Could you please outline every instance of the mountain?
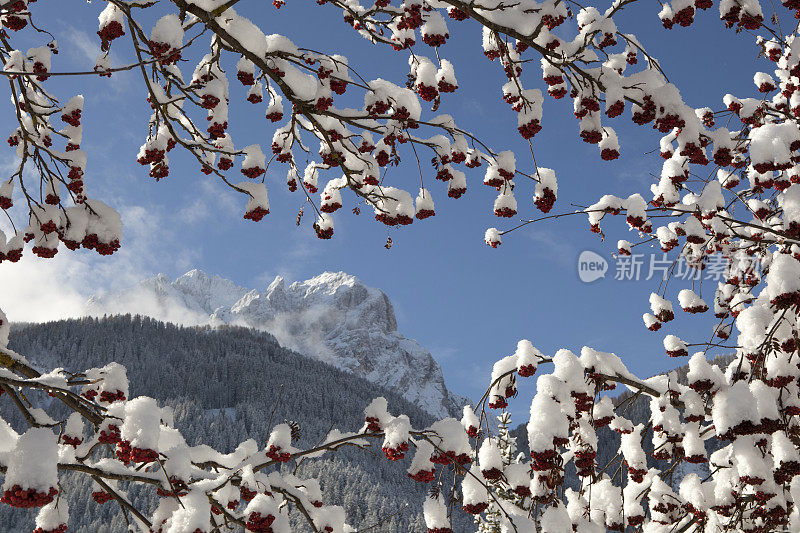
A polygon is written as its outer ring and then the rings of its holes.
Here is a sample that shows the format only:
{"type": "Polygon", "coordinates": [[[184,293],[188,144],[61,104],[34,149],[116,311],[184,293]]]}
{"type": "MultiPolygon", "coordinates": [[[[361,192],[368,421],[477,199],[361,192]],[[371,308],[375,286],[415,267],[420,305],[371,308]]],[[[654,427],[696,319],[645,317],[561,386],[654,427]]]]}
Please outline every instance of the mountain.
{"type": "MultiPolygon", "coordinates": [[[[286,420],[296,421],[300,428],[299,447],[313,446],[333,426],[343,431],[356,431],[363,423],[363,409],[376,396],[386,396],[392,414],[407,413],[414,427],[428,427],[435,418],[397,394],[359,377],[284,348],[268,333],[237,327],[184,327],[128,315],[99,319],[90,318],[17,326],[11,331],[10,348],[26,356],[39,369],[61,366],[69,371],[79,371],[116,361],[126,367],[132,395],[150,396],[174,409],[175,423],[191,445],[207,444],[226,454],[239,443],[251,437],[263,446],[271,424],[286,420]]],[[[428,486],[411,480],[406,474],[411,456],[396,463],[385,460],[377,442],[371,450],[346,449],[304,463],[297,474],[303,477],[319,477],[326,503],[345,505],[351,525],[360,528],[381,533],[425,533],[421,510],[428,486]]],[[[59,480],[70,505],[70,530],[79,533],[112,533],[128,531],[118,508],[112,504],[98,505],[90,499],[91,479],[83,475],[63,474],[59,480]]],[[[31,530],[35,512],[0,505],[0,533],[31,530]]],[[[31,391],[27,398],[60,421],[67,411],[44,393],[31,391]]],[[[28,425],[5,394],[0,399],[3,417],[19,431],[28,425]]],[[[140,507],[151,512],[157,499],[152,488],[131,488],[131,495],[140,507]]],[[[458,516],[453,529],[458,533],[472,530],[468,516],[458,516]]],[[[306,532],[299,521],[294,521],[291,531],[306,532]]]]}
{"type": "Polygon", "coordinates": [[[288,284],[279,276],[262,292],[241,287],[229,280],[194,269],[173,281],[163,275],[144,281],[128,290],[91,297],[86,305],[86,314],[96,316],[131,313],[152,317],[163,321],[186,325],[236,325],[268,332],[275,336],[282,345],[399,393],[410,401],[431,414],[442,417],[458,413],[466,400],[450,392],[445,385],[440,366],[424,347],[399,333],[393,306],[387,295],[378,289],[366,286],[355,277],[342,272],[325,272],[309,280],[288,284]]]}

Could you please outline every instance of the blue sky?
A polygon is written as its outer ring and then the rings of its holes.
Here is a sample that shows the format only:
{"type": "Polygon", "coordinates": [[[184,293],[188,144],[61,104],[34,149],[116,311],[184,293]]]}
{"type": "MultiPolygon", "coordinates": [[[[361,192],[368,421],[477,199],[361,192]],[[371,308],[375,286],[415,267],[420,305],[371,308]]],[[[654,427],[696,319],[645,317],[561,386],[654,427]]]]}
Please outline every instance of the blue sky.
{"type": "MultiPolygon", "coordinates": [[[[664,333],[699,332],[679,316],[672,328],[653,334],[641,326],[653,282],[613,281],[613,262],[607,279],[584,285],[577,277],[577,254],[589,248],[610,258],[618,238],[636,239],[620,223],[610,224],[606,243],[590,232],[583,215],[535,224],[505,237],[503,245],[494,251],[482,243],[486,227],[509,227],[490,212],[495,192],[482,185],[483,168],[468,173],[469,192],[460,200],[451,200],[427,167],[426,182],[437,204],[436,217],[390,232],[395,246],[384,250],[387,228],[372,220],[371,209],[352,215],[353,195],[344,194],[345,208],[336,215],[336,233],[332,241],[319,241],[312,232],[309,208],[300,229],[294,223],[302,198],[284,189],[285,165],[273,164],[267,173],[272,212],[259,224],[241,220],[243,200],[197,170],[197,164],[171,152],[171,176],[156,184],[134,158],[144,138],[149,111],[137,72],[115,74],[111,80],[72,78],[50,81],[52,91],[65,100],[77,91],[85,94],[83,148],[90,154],[87,183],[91,194],[121,210],[126,227],[120,256],[108,259],[84,252],[59,254],[52,262],[26,260],[16,265],[0,264],[0,277],[10,289],[0,303],[12,320],[48,319],[73,314],[84,297],[98,291],[118,289],[159,272],[175,277],[194,267],[229,278],[242,285],[262,289],[278,274],[290,280],[305,279],[326,270],[343,270],[386,292],[396,306],[400,331],[429,348],[442,365],[448,386],[457,392],[477,398],[486,386],[493,361],[511,352],[520,338],[528,338],[547,355],[562,347],[578,351],[584,345],[619,354],[634,373],[649,375],[675,366],[664,354],[661,342],[664,333]]],[[[636,5],[616,22],[622,32],[633,33],[660,62],[689,105],[721,108],[725,92],[750,96],[757,53],[752,38],[723,29],[715,9],[699,14],[693,28],[664,30],[657,17],[658,5],[636,5]]],[[[624,195],[639,191],[647,198],[653,173],[660,173],[660,157],[647,153],[657,146],[658,134],[630,123],[630,111],[611,122],[622,143],[622,157],[616,162],[603,163],[596,148],[579,141],[571,100],[545,100],[543,126],[533,143],[538,164],[555,169],[560,183],[555,212],[575,210],[569,204],[588,205],[606,193],[624,195]]],[[[517,133],[514,113],[501,99],[502,69],[481,54],[480,26],[448,21],[452,38],[440,52],[454,63],[460,90],[444,97],[439,112],[453,114],[460,125],[497,149],[514,149],[520,170],[533,167],[528,147],[517,133]]],[[[277,12],[266,2],[244,0],[236,7],[270,33],[284,33],[299,46],[344,54],[366,79],[381,77],[403,84],[407,71],[407,53],[371,46],[346,26],[335,9],[294,1],[277,12]]],[[[61,53],[53,59],[53,70],[91,69],[98,50],[96,16],[103,4],[69,3],[42,0],[32,7],[59,40],[61,53]]],[[[244,102],[246,92],[232,79],[230,129],[238,146],[259,142],[267,149],[274,128],[263,117],[263,107],[244,102]]],[[[390,171],[392,178],[415,192],[419,175],[413,157],[407,157],[403,165],[390,171]]],[[[529,185],[521,183],[516,192],[522,217],[537,216],[529,185]]],[[[537,61],[527,72],[528,86],[543,88],[537,61]]],[[[114,59],[120,64],[128,62],[127,41],[115,43],[114,59]]],[[[513,407],[518,420],[528,405],[522,399],[513,407]]],[[[9,105],[1,110],[4,124],[12,124],[9,105]]],[[[433,58],[432,49],[421,44],[417,52],[433,58]]],[[[14,162],[9,151],[0,160],[4,167],[14,162]]],[[[194,64],[183,67],[189,77],[194,64]]],[[[226,63],[232,72],[235,58],[226,63]]]]}

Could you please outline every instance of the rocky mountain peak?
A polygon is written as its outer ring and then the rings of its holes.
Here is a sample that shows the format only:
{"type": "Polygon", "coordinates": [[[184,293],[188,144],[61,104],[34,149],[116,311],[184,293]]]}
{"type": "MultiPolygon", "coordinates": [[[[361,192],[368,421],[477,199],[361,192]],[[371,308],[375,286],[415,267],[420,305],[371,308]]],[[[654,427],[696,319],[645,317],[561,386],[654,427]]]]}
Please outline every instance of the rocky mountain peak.
{"type": "Polygon", "coordinates": [[[295,282],[287,287],[283,277],[277,276],[263,292],[241,287],[227,279],[197,270],[192,270],[172,281],[162,274],[121,292],[91,298],[87,304],[87,314],[94,315],[132,313],[187,325],[238,325],[270,332],[285,346],[394,390],[434,415],[443,416],[457,413],[465,400],[447,391],[440,367],[427,350],[398,331],[394,308],[388,296],[379,289],[364,285],[358,278],[344,272],[324,272],[308,280],[295,282]]]}

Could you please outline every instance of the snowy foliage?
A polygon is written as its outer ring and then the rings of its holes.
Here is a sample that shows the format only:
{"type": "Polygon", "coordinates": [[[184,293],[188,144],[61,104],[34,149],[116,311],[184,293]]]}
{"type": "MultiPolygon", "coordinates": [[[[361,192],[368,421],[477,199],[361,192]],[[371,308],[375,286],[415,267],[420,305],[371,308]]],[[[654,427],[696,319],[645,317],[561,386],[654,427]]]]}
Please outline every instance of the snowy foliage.
{"type": "MultiPolygon", "coordinates": [[[[332,431],[317,444],[295,445],[290,424],[275,424],[264,445],[246,439],[227,454],[206,445],[190,446],[173,423],[172,412],[129,386],[127,372],[111,365],[68,372],[59,367],[43,375],[22,356],[7,348],[8,323],[0,313],[0,385],[30,427],[18,432],[0,420],[0,469],[4,474],[2,503],[21,508],[38,507],[40,530],[61,530],[70,513],[60,506],[59,472],[81,473],[95,482],[95,501],[114,501],[142,529],[209,532],[228,522],[256,531],[288,531],[292,512],[301,514],[312,531],[350,532],[344,509],[316,499],[316,484],[296,477],[280,465],[323,456],[344,446],[380,446],[387,460],[401,460],[414,450],[421,454],[411,475],[417,483],[437,485],[421,503],[430,533],[450,533],[455,506],[474,516],[496,512],[500,531],[588,532],[601,530],[800,531],[799,389],[800,235],[800,41],[788,18],[800,15],[800,3],[786,0],[766,15],[758,0],[719,0],[720,23],[750,39],[770,72],[755,72],[752,95],[721,94],[716,105],[693,109],[618,16],[636,1],[617,1],[605,8],[569,6],[563,1],[466,3],[459,0],[377,0],[373,6],[354,0],[320,0],[318,9],[341,11],[345,22],[374,46],[411,51],[407,86],[383,79],[367,80],[340,54],[309,51],[285,36],[266,32],[222,0],[175,0],[157,3],[108,0],[98,14],[101,49],[94,75],[111,77],[116,69],[138,69],[152,111],[137,159],[157,181],[170,175],[169,151],[180,148],[196,160],[201,173],[214,174],[247,199],[243,217],[257,222],[270,212],[264,177],[269,164],[286,165],[288,189],[301,192],[317,210],[313,228],[322,240],[333,237],[336,212],[348,202],[370,205],[378,222],[396,227],[433,216],[437,191],[424,180],[447,182],[447,196],[458,199],[467,191],[467,175],[456,166],[486,167],[482,182],[499,193],[490,209],[502,220],[534,207],[547,214],[558,197],[555,173],[500,147],[495,149],[457,125],[456,118],[434,114],[442,95],[458,90],[457,71],[439,56],[459,21],[480,25],[483,55],[502,66],[498,93],[517,113],[516,131],[528,141],[542,131],[544,87],[551,98],[571,97],[580,139],[596,147],[603,161],[621,157],[621,141],[609,123],[629,108],[632,121],[663,133],[657,148],[663,161],[648,194],[633,190],[625,198],[607,195],[584,210],[591,231],[603,235],[617,215],[641,242],[657,241],[699,272],[717,255],[729,259],[723,282],[703,296],[700,287],[659,288],[642,320],[654,332],[675,318],[673,298],[688,315],[715,314],[714,334],[721,342],[692,343],[671,334],[662,342],[669,356],[687,357],[690,345],[705,347],[690,357],[684,382],[671,375],[642,380],[630,373],[618,356],[584,347],[578,356],[565,348],[548,357],[524,342],[494,365],[485,396],[459,420],[448,417],[420,427],[385,401],[370,404],[359,432],[332,431]],[[531,469],[507,468],[500,446],[491,439],[487,410],[505,408],[517,395],[517,380],[539,373],[527,429],[531,469]],[[239,139],[229,121],[229,107],[261,104],[274,128],[268,149],[239,139]],[[651,398],[649,421],[636,424],[604,394],[619,385],[651,398]],[[420,173],[420,187],[396,181],[382,170],[425,150],[436,172],[420,173]],[[119,482],[155,488],[162,500],[147,517],[131,503],[119,482]],[[620,452],[608,463],[598,463],[598,430],[607,426],[620,434],[620,452]],[[708,463],[710,475],[685,474],[676,487],[668,479],[678,468],[708,463]],[[110,49],[131,45],[137,64],[114,66],[110,49]],[[360,109],[342,109],[338,96],[348,91],[364,96],[360,109]],[[25,400],[31,389],[45,390],[54,400],[36,407],[25,400]],[[55,403],[81,415],[85,423],[44,410],[55,403]],[[724,368],[708,358],[711,347],[727,350],[724,368]],[[562,491],[568,467],[581,479],[578,487],[562,491]],[[642,442],[647,441],[660,465],[648,464],[642,442]],[[531,494],[507,495],[510,480],[531,494]],[[704,443],[712,438],[721,445],[709,455],[704,443]],[[422,45],[433,47],[436,63],[421,52],[422,45]],[[319,163],[299,164],[313,149],[319,163]],[[540,65],[542,82],[525,75],[540,65]],[[209,48],[201,50],[199,35],[211,36],[209,48]],[[225,71],[235,62],[237,84],[225,71]],[[434,479],[457,479],[448,489],[434,479]]],[[[1,49],[17,122],[7,141],[18,159],[14,173],[0,185],[0,210],[16,206],[15,235],[0,235],[0,261],[18,261],[26,247],[43,259],[82,246],[107,256],[120,248],[121,220],[115,209],[90,196],[89,155],[81,149],[83,95],[61,99],[47,91],[48,81],[59,75],[55,41],[36,26],[37,2],[19,0],[0,4],[0,20],[7,31],[1,49]],[[30,32],[43,45],[22,51],[20,32],[30,32]]],[[[698,11],[713,7],[710,0],[672,0],[656,14],[666,29],[691,26],[698,11]]],[[[503,235],[536,219],[485,232],[486,244],[499,247],[503,235]]],[[[620,238],[617,250],[623,255],[640,243],[620,238]]]]}

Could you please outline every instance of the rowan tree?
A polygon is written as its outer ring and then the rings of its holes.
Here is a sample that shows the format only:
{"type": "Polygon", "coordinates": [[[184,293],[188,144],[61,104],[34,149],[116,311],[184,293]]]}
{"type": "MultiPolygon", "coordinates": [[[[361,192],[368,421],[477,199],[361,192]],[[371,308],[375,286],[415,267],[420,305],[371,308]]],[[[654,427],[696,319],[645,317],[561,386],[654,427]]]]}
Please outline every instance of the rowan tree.
{"type": "MultiPolygon", "coordinates": [[[[625,119],[660,132],[661,173],[649,193],[604,197],[581,210],[592,232],[605,236],[601,224],[621,217],[638,239],[618,241],[620,255],[651,242],[700,271],[716,253],[729,260],[725,280],[703,294],[699,283],[676,290],[664,282],[652,296],[644,327],[659,332],[675,317],[674,297],[688,314],[715,314],[714,341],[686,342],[671,332],[662,341],[668,357],[690,357],[686,384],[664,376],[643,380],[630,373],[619,356],[587,348],[544,355],[527,340],[494,365],[487,393],[459,419],[445,418],[426,428],[412,428],[407,415],[393,415],[382,397],[365,408],[364,427],[351,434],[333,430],[314,449],[295,449],[291,425],[277,424],[264,444],[246,440],[230,455],[187,443],[155,400],[130,392],[124,368],[114,363],[71,375],[60,368],[43,375],[7,347],[8,322],[0,313],[0,387],[31,427],[19,433],[0,418],[0,470],[4,475],[2,504],[38,508],[37,531],[64,531],[70,519],[57,482],[60,471],[91,476],[96,504],[115,501],[133,526],[164,532],[212,532],[235,524],[252,531],[288,531],[288,513],[300,513],[314,532],[349,532],[343,508],[327,504],[316,480],[300,479],[279,466],[317,457],[348,445],[366,448],[377,442],[388,461],[414,454],[407,476],[433,487],[423,507],[429,533],[448,533],[454,511],[486,516],[499,531],[587,532],[612,531],[800,531],[800,371],[797,315],[800,311],[800,55],[797,39],[800,2],[762,5],[756,0],[720,0],[720,24],[753,42],[767,72],[755,72],[752,95],[723,94],[703,108],[691,108],[636,37],[636,28],[617,28],[621,11],[648,8],[630,0],[588,8],[570,0],[465,2],[460,0],[321,0],[307,9],[341,16],[376,54],[402,54],[409,59],[408,81],[368,80],[338,52],[304,49],[301,37],[276,34],[235,12],[239,0],[100,1],[97,36],[103,52],[91,72],[59,71],[55,36],[36,22],[47,2],[16,0],[0,3],[0,55],[17,124],[7,134],[17,169],[0,183],[0,207],[9,217],[15,233],[0,236],[0,261],[18,262],[24,252],[46,259],[81,247],[112,255],[121,245],[121,218],[113,208],[92,196],[91,156],[81,149],[83,95],[54,95],[51,80],[66,75],[111,77],[121,70],[137,71],[151,111],[137,160],[155,181],[171,178],[168,152],[181,149],[196,159],[196,169],[242,194],[244,223],[259,222],[269,214],[266,175],[286,171],[286,188],[307,199],[316,215],[313,227],[320,239],[332,238],[337,210],[362,204],[372,207],[375,220],[390,227],[426,223],[439,196],[462,198],[477,171],[498,195],[491,209],[497,217],[522,220],[486,230],[485,243],[496,248],[504,235],[543,219],[574,215],[574,210],[548,215],[557,199],[556,171],[537,165],[533,141],[530,160],[458,126],[457,117],[436,114],[439,101],[458,89],[457,73],[446,57],[448,38],[462,23],[481,26],[484,56],[497,64],[498,94],[517,114],[516,132],[529,141],[542,134],[543,100],[571,97],[580,139],[596,146],[600,160],[620,158],[620,144],[611,122],[625,119]],[[537,374],[524,461],[504,457],[489,422],[491,410],[505,408],[517,393],[516,383],[537,374]],[[227,111],[238,105],[258,108],[272,137],[268,147],[240,137],[227,111]],[[634,425],[609,395],[618,384],[652,400],[649,423],[634,425]],[[620,453],[607,465],[596,464],[597,429],[606,425],[621,435],[620,453]],[[161,499],[149,517],[131,503],[122,487],[131,483],[151,486],[161,499]],[[74,412],[58,421],[26,399],[31,390],[44,391],[74,412]],[[675,491],[664,479],[682,462],[709,464],[710,476],[686,475],[675,491]],[[432,172],[419,165],[419,182],[384,173],[385,167],[427,159],[433,159],[432,172]],[[706,352],[712,347],[727,351],[731,362],[725,369],[711,364],[706,352]],[[564,469],[571,462],[582,482],[578,490],[564,488],[564,469]],[[109,52],[122,46],[131,51],[136,63],[115,65],[109,52]],[[642,448],[647,430],[652,430],[653,457],[670,466],[656,469],[642,448]],[[358,110],[337,105],[344,93],[364,95],[358,110]],[[38,48],[18,49],[22,36],[40,41],[38,48]],[[456,479],[451,491],[439,482],[446,473],[456,479]],[[713,438],[720,448],[709,456],[705,443],[713,438]]],[[[667,32],[691,26],[698,11],[714,7],[710,0],[673,0],[657,13],[667,32]]]]}

